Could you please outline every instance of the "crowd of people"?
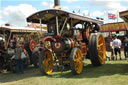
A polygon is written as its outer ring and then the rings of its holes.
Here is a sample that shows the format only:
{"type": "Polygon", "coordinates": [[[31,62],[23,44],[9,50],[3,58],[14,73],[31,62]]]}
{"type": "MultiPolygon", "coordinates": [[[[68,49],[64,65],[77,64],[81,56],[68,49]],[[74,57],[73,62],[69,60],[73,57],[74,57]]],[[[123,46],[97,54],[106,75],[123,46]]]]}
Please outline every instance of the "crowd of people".
{"type": "MultiPolygon", "coordinates": [[[[24,65],[28,65],[32,63],[32,61],[30,57],[31,56],[32,58],[32,55],[29,55],[33,53],[27,51],[31,50],[30,49],[29,44],[30,42],[29,41],[23,42],[19,41],[17,38],[13,38],[13,40],[12,38],[8,44],[8,48],[6,50],[5,48],[5,44],[4,46],[5,42],[4,41],[0,41],[0,73],[3,72],[5,72],[5,69],[7,72],[7,66],[6,68],[5,64],[9,64],[11,63],[8,63],[8,59],[10,62],[12,58],[13,59],[15,60],[16,68],[16,70],[15,68],[17,74],[21,74],[24,73],[24,65]],[[9,57],[10,54],[14,54],[12,55],[9,57]],[[5,62],[6,60],[7,62],[5,62]],[[8,58],[5,58],[6,57],[8,58]]],[[[41,54],[39,53],[43,50],[42,49],[38,49],[38,53],[41,54]]],[[[43,43],[40,43],[40,47],[42,44],[43,43]]],[[[11,65],[7,65],[9,66],[11,65]]]]}
{"type": "Polygon", "coordinates": [[[123,47],[125,59],[127,59],[128,61],[128,37],[124,37],[123,43],[115,34],[112,38],[112,41],[110,42],[111,52],[111,60],[117,60],[118,58],[117,59],[118,55],[120,60],[122,60],[121,51],[121,47],[123,47]]]}
{"type": "Polygon", "coordinates": [[[6,50],[4,41],[0,41],[0,72],[4,72],[5,70],[6,68],[7,70],[7,66],[4,65],[8,64],[8,60],[9,60],[14,57],[14,58],[16,62],[16,72],[19,73],[23,73],[24,72],[23,65],[24,67],[23,62],[22,56],[23,54],[26,55],[27,53],[24,47],[23,43],[19,42],[17,42],[16,38],[13,38],[13,40],[12,38],[8,44],[8,49],[7,49],[6,50]],[[9,50],[7,50],[10,49],[11,51],[14,50],[14,52],[11,52],[9,54],[9,50]],[[11,55],[10,57],[11,53],[13,54],[12,58],[11,55]]]}

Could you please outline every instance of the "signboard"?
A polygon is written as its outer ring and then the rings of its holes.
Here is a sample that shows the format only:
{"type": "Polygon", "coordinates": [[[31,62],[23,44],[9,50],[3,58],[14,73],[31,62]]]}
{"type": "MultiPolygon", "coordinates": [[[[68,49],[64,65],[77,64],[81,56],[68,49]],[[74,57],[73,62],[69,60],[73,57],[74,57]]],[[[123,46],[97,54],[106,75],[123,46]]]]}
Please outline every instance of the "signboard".
{"type": "Polygon", "coordinates": [[[128,23],[124,23],[123,22],[119,23],[113,23],[105,24],[100,27],[100,31],[103,32],[109,32],[120,31],[124,31],[128,30],[127,25],[128,27],[128,23]]]}

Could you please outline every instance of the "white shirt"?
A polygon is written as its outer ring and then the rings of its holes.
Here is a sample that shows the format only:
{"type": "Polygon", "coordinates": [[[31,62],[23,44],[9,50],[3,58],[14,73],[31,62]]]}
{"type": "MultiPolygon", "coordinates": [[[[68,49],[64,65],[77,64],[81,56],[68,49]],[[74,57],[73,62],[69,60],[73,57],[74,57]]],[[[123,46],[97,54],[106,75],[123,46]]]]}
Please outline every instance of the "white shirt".
{"type": "Polygon", "coordinates": [[[110,42],[110,46],[113,50],[114,46],[113,45],[113,41],[110,42]]]}
{"type": "Polygon", "coordinates": [[[117,39],[113,40],[112,46],[113,44],[114,48],[119,47],[117,48],[121,48],[121,40],[117,39]]]}

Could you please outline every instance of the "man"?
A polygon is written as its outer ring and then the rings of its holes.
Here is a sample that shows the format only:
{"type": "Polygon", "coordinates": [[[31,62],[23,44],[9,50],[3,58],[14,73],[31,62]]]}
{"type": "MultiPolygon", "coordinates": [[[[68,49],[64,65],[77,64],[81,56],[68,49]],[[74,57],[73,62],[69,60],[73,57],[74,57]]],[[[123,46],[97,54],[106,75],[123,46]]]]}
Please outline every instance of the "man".
{"type": "Polygon", "coordinates": [[[12,41],[13,49],[17,48],[16,47],[16,45],[17,41],[15,37],[13,43],[12,41]]]}
{"type": "Polygon", "coordinates": [[[128,38],[126,36],[123,43],[124,48],[124,52],[125,58],[126,59],[128,60],[128,38]]]}
{"type": "Polygon", "coordinates": [[[119,53],[120,60],[122,60],[121,57],[121,53],[120,48],[121,50],[121,44],[122,44],[120,39],[117,39],[117,36],[115,34],[113,42],[112,43],[112,44],[114,48],[115,56],[117,61],[117,53],[119,53]]]}
{"type": "Polygon", "coordinates": [[[22,48],[21,50],[20,44],[16,44],[15,53],[16,65],[16,69],[17,73],[21,73],[19,72],[23,73],[24,72],[23,69],[23,62],[21,58],[22,48]]]}
{"type": "Polygon", "coordinates": [[[113,36],[110,42],[110,46],[111,54],[111,60],[114,60],[114,46],[112,45],[113,43],[113,36]]]}
{"type": "Polygon", "coordinates": [[[6,70],[6,65],[7,61],[6,63],[7,57],[8,56],[10,56],[6,53],[6,49],[4,47],[4,41],[2,40],[0,40],[0,71],[4,71],[5,68],[6,70]]]}

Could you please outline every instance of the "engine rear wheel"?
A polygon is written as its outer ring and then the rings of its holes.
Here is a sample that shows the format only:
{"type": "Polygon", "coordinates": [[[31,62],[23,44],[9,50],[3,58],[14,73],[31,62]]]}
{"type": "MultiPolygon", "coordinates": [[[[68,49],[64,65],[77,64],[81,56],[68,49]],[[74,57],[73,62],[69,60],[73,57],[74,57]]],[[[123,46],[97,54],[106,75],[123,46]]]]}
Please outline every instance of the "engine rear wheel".
{"type": "Polygon", "coordinates": [[[81,50],[77,48],[73,48],[70,55],[70,63],[71,69],[73,74],[76,75],[81,73],[83,68],[83,58],[81,50]]]}
{"type": "Polygon", "coordinates": [[[39,60],[39,68],[42,74],[48,75],[49,74],[53,71],[53,59],[52,52],[46,49],[45,51],[44,49],[40,55],[39,60]]]}
{"type": "Polygon", "coordinates": [[[106,49],[104,37],[103,38],[102,34],[98,33],[92,33],[89,41],[89,52],[91,61],[94,66],[99,66],[105,63],[106,55],[106,49]]]}

